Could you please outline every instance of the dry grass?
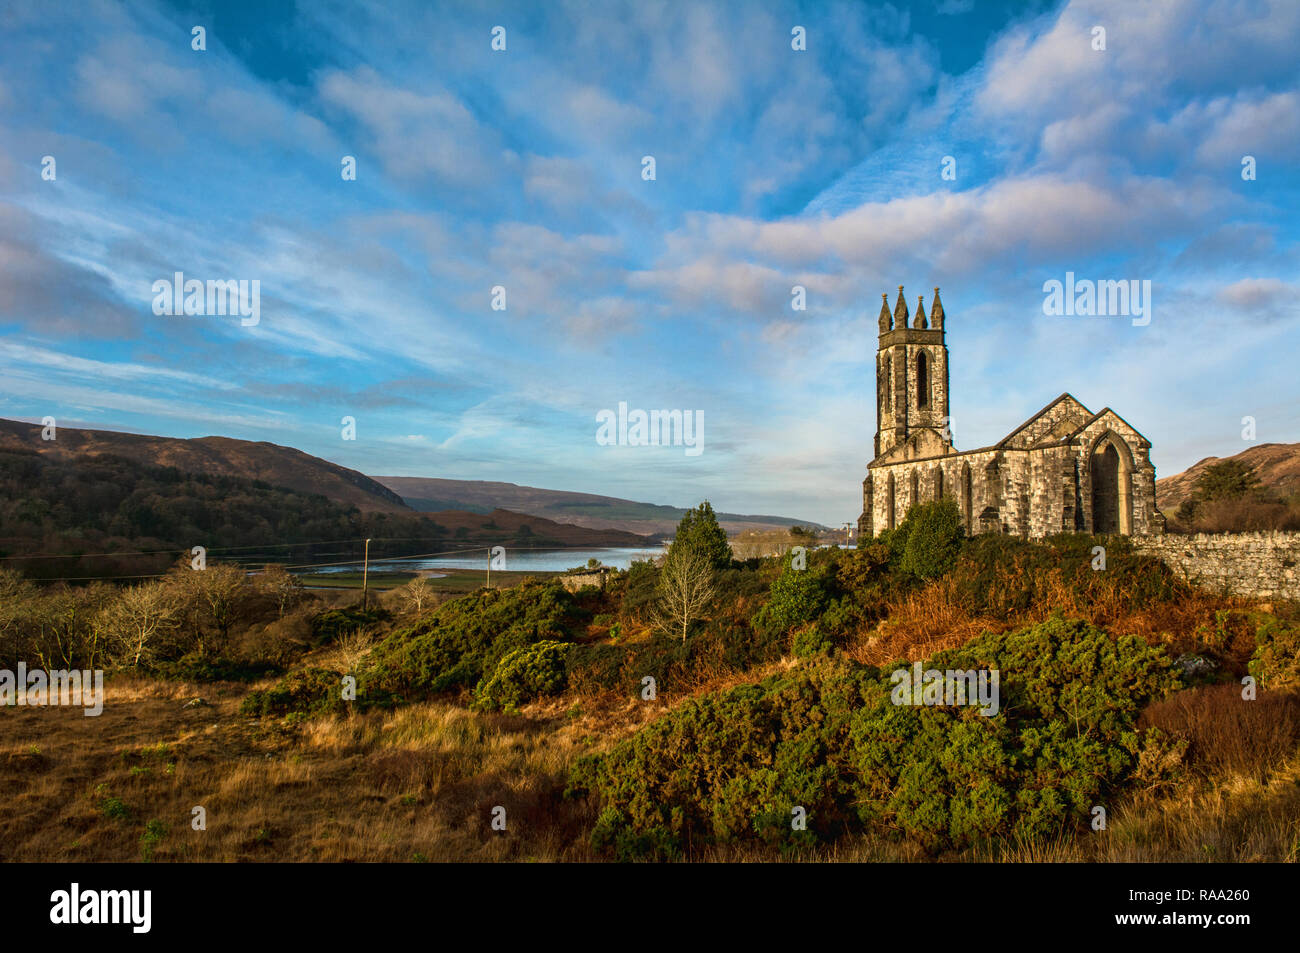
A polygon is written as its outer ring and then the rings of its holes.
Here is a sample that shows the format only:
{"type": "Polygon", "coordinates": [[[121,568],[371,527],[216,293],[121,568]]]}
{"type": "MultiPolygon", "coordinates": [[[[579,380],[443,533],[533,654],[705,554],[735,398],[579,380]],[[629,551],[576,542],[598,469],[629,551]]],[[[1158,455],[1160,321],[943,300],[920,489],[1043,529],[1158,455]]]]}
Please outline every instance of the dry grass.
{"type": "MultiPolygon", "coordinates": [[[[652,704],[621,698],[607,705],[573,697],[530,707],[526,715],[489,715],[442,703],[304,722],[295,727],[243,718],[236,713],[247,686],[205,685],[206,706],[185,708],[196,690],[177,683],[115,680],[109,686],[103,715],[87,719],[79,709],[11,708],[1,712],[0,783],[7,796],[0,809],[0,860],[123,861],[144,859],[146,823],[161,820],[167,832],[150,850],[153,861],[583,861],[596,859],[585,844],[591,809],[562,797],[565,779],[577,756],[605,748],[686,699],[682,696],[652,704]],[[198,804],[207,809],[207,831],[191,830],[191,809],[198,804]],[[493,831],[490,812],[497,804],[506,808],[507,831],[493,831]]],[[[965,861],[1295,861],[1300,847],[1300,772],[1295,697],[1278,698],[1240,720],[1225,691],[1214,687],[1151,711],[1148,722],[1191,739],[1186,774],[1173,786],[1152,786],[1115,805],[1108,830],[1033,844],[1005,844],[930,859],[914,845],[886,836],[859,836],[790,856],[751,845],[710,847],[693,860],[739,862],[783,860],[871,862],[965,861]]],[[[710,687],[723,688],[770,672],[736,673],[710,687]]]]}
{"type": "MultiPolygon", "coordinates": [[[[957,647],[985,632],[1001,632],[1041,622],[1057,611],[1089,622],[1117,636],[1136,635],[1153,645],[1164,645],[1172,655],[1210,650],[1223,659],[1234,674],[1242,674],[1256,646],[1255,629],[1260,610],[1273,610],[1254,599],[1224,595],[1193,589],[1177,601],[1160,601],[1134,607],[1127,605],[1120,586],[1101,587],[1086,598],[1068,584],[1058,570],[1045,577],[1043,597],[1027,608],[998,615],[971,611],[952,577],[944,577],[887,602],[884,622],[851,635],[845,650],[858,661],[878,665],[902,659],[923,659],[938,651],[957,647]]],[[[996,580],[994,586],[1015,590],[1015,573],[1010,572],[996,580]]],[[[989,603],[1006,602],[1004,594],[990,592],[989,603]]]]}
{"type": "Polygon", "coordinates": [[[1219,775],[1210,780],[1186,784],[1171,794],[1140,794],[1121,803],[1108,819],[1108,829],[1044,844],[1024,844],[993,851],[980,858],[1008,862],[1048,861],[1081,862],[1293,862],[1300,860],[1300,758],[1295,752],[1263,781],[1255,773],[1219,775]]]}
{"type": "Polygon", "coordinates": [[[991,617],[974,615],[967,610],[957,595],[955,586],[950,579],[940,579],[889,603],[887,618],[873,630],[860,632],[849,640],[846,651],[849,656],[860,662],[873,665],[881,665],[905,658],[914,659],[926,658],[939,651],[960,646],[985,631],[1000,631],[1011,626],[991,617]]]}
{"type": "Polygon", "coordinates": [[[0,859],[122,861],[143,858],[142,836],[149,821],[160,821],[168,832],[152,850],[153,860],[238,861],[587,860],[581,807],[560,797],[572,761],[600,739],[581,724],[477,714],[436,702],[389,712],[308,722],[296,729],[250,720],[236,714],[246,686],[204,686],[210,707],[183,707],[194,691],[168,683],[113,683],[108,686],[104,714],[88,719],[77,709],[45,708],[5,709],[1,715],[0,784],[7,796],[0,810],[0,859]],[[492,807],[506,807],[506,832],[491,829],[492,807]],[[207,831],[191,829],[192,807],[206,808],[207,831]]]}
{"type": "Polygon", "coordinates": [[[1300,742],[1300,697],[1287,692],[1262,692],[1253,700],[1243,700],[1240,685],[1227,683],[1201,687],[1178,693],[1166,700],[1152,704],[1142,714],[1138,727],[1160,729],[1176,739],[1187,742],[1187,764],[1191,769],[1211,777],[1231,775],[1265,777],[1271,766],[1284,762],[1300,742]]]}

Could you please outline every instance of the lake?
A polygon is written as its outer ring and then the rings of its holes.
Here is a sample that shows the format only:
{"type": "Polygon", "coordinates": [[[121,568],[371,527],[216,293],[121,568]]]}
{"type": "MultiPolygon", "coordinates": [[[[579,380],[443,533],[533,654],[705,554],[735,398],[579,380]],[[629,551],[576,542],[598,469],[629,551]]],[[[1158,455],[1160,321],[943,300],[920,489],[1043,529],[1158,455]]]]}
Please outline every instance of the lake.
{"type": "MultiPolygon", "coordinates": [[[[596,558],[603,565],[618,569],[628,569],[633,561],[650,559],[663,555],[663,548],[612,547],[598,548],[578,548],[559,550],[531,550],[505,547],[505,566],[492,566],[514,572],[524,571],[556,572],[586,565],[589,559],[596,558]]],[[[489,551],[485,546],[479,554],[462,554],[419,559],[371,560],[370,570],[374,572],[451,569],[487,569],[489,551]]],[[[343,566],[325,567],[312,571],[320,574],[357,572],[361,567],[361,562],[343,566]]]]}

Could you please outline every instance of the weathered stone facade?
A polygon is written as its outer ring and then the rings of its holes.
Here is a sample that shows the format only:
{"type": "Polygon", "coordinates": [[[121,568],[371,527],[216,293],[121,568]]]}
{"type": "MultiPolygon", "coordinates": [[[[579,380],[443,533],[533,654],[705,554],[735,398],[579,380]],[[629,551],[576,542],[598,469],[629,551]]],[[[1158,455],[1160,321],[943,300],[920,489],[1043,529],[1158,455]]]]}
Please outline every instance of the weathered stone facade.
{"type": "Polygon", "coordinates": [[[1253,533],[1177,535],[1134,540],[1134,547],[1138,551],[1159,557],[1193,583],[1207,589],[1250,597],[1300,599],[1300,532],[1257,532],[1253,533]]]}
{"type": "Polygon", "coordinates": [[[1074,531],[1142,536],[1163,533],[1164,522],[1155,505],[1155,472],[1149,458],[1150,442],[1108,407],[1094,414],[1069,394],[1062,394],[997,444],[970,451],[955,450],[949,428],[949,380],[943,306],[936,287],[928,317],[920,298],[912,323],[901,287],[892,314],[885,295],[879,317],[876,453],[863,484],[863,508],[858,532],[870,537],[899,524],[913,503],[954,496],[970,533],[995,532],[1033,538],[1074,531]]]}
{"type": "Polygon", "coordinates": [[[576,592],[585,587],[592,586],[602,589],[606,589],[609,570],[606,566],[591,570],[572,571],[564,574],[559,577],[562,586],[569,592],[576,592]]]}

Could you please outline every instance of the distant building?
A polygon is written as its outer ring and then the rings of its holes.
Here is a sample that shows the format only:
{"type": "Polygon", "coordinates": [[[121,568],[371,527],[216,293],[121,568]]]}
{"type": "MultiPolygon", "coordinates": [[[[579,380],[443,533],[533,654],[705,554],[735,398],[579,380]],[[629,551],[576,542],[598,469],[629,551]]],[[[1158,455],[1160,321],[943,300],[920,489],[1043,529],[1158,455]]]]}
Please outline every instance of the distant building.
{"type": "Polygon", "coordinates": [[[883,294],[876,365],[878,426],[863,492],[863,511],[857,527],[866,538],[899,524],[912,504],[949,495],[957,501],[968,533],[1003,533],[1035,538],[1070,531],[1147,535],[1164,532],[1164,521],[1155,506],[1155,471],[1149,459],[1150,442],[1108,406],[1095,414],[1066,392],[993,446],[961,452],[953,446],[949,424],[949,368],[944,326],[945,314],[936,288],[928,317],[920,297],[915,316],[910,318],[901,285],[892,315],[883,294]]]}

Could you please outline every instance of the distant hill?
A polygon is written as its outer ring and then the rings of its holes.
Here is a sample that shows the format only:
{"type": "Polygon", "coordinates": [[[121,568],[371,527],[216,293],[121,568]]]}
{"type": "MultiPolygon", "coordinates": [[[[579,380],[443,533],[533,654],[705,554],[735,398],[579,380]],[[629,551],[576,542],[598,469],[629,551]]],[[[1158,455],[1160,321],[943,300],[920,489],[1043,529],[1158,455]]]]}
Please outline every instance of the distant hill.
{"type": "Polygon", "coordinates": [[[1206,457],[1181,473],[1156,480],[1156,497],[1159,508],[1166,513],[1171,513],[1185,500],[1190,497],[1200,476],[1208,467],[1226,460],[1240,461],[1252,467],[1263,485],[1284,497],[1300,492],[1300,444],[1265,443],[1253,446],[1231,457],[1206,457]]]}
{"type": "Polygon", "coordinates": [[[41,440],[41,426],[0,418],[0,449],[25,449],[62,457],[111,455],[153,466],[174,467],[186,473],[252,479],[305,493],[322,495],[336,502],[354,505],[364,512],[410,512],[399,495],[365,475],[289,447],[216,436],[187,439],[59,427],[54,441],[41,440]]]}
{"type": "MultiPolygon", "coordinates": [[[[686,510],[679,507],[643,503],[592,494],[542,489],[501,482],[369,476],[287,446],[215,436],[185,439],[111,431],[59,427],[55,441],[42,441],[40,425],[0,418],[0,450],[32,451],[50,458],[72,461],[101,457],[115,457],[154,467],[172,467],[186,474],[252,480],[302,493],[322,496],[335,503],[356,507],[364,513],[423,514],[434,516],[439,524],[481,535],[477,527],[494,522],[513,531],[520,526],[518,516],[532,517],[537,535],[579,546],[645,545],[647,536],[670,537],[686,510]]],[[[718,513],[720,523],[729,534],[787,528],[795,524],[821,528],[811,521],[776,516],[718,513]]]]}
{"type": "MultiPolygon", "coordinates": [[[[501,482],[456,480],[418,477],[376,476],[375,480],[397,493],[414,509],[429,512],[451,509],[485,513],[499,508],[593,529],[615,529],[633,533],[671,536],[687,509],[667,505],[651,504],[592,494],[544,489],[501,482]]],[[[719,522],[731,536],[754,530],[783,529],[793,525],[822,528],[812,521],[777,516],[717,513],[719,522]]]]}
{"type": "Polygon", "coordinates": [[[160,467],[108,453],[82,455],[41,453],[31,448],[0,448],[0,568],[13,568],[40,579],[84,579],[160,574],[196,544],[205,547],[210,558],[256,565],[272,561],[297,567],[360,561],[369,538],[371,559],[487,550],[497,544],[516,550],[654,546],[650,538],[613,530],[595,530],[499,510],[485,515],[453,511],[435,513],[362,511],[355,506],[257,480],[221,475],[185,473],[174,467],[160,467]]]}

